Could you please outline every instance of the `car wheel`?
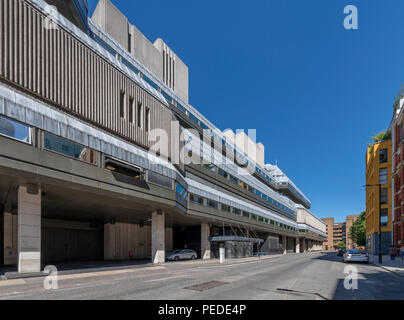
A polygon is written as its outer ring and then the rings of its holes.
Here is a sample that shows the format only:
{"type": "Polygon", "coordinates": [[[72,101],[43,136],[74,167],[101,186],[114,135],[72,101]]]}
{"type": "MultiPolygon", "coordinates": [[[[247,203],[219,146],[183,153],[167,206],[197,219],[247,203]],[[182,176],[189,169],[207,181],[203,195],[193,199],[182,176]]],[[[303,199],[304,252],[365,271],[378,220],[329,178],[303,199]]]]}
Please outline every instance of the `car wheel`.
{"type": "Polygon", "coordinates": [[[179,257],[177,255],[174,259],[174,261],[179,261],[179,257]]]}
{"type": "Polygon", "coordinates": [[[192,255],[191,260],[195,260],[196,258],[197,257],[193,256],[192,255]]]}

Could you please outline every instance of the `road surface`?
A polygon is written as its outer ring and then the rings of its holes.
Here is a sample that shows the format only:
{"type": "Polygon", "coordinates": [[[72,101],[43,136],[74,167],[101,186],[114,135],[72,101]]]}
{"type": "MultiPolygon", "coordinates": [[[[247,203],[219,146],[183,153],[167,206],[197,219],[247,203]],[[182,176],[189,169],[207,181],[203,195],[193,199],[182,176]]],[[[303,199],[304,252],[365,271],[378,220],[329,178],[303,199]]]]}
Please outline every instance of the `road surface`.
{"type": "Polygon", "coordinates": [[[358,269],[358,290],[348,290],[344,288],[345,270],[346,264],[334,253],[307,253],[276,256],[259,260],[255,259],[238,260],[234,263],[221,265],[216,261],[202,262],[198,261],[188,262],[168,263],[163,266],[142,267],[58,276],[58,290],[44,290],[44,278],[21,279],[0,281],[0,299],[149,299],[158,300],[163,299],[178,300],[244,300],[248,299],[263,300],[273,299],[280,300],[335,300],[390,299],[404,299],[404,278],[372,265],[352,264],[358,269]]]}

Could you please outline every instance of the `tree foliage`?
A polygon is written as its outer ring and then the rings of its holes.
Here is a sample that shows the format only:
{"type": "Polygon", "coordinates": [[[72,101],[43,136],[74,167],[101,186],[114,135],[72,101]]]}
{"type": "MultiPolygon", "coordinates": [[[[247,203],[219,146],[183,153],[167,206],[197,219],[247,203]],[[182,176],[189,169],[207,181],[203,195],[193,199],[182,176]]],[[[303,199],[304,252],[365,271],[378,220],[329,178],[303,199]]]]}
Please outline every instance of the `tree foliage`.
{"type": "Polygon", "coordinates": [[[349,235],[353,242],[358,246],[366,246],[366,212],[362,212],[357,219],[353,224],[351,227],[349,231],[349,235]]]}
{"type": "Polygon", "coordinates": [[[390,130],[386,130],[374,135],[372,138],[373,142],[376,143],[382,142],[387,140],[391,139],[392,135],[390,130]]]}

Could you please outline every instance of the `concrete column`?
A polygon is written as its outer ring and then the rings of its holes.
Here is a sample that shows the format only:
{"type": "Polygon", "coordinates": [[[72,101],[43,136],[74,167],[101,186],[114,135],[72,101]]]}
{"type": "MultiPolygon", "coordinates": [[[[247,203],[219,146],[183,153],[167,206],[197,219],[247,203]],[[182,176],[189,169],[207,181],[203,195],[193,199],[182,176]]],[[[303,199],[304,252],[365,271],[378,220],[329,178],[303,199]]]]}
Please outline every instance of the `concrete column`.
{"type": "Polygon", "coordinates": [[[152,262],[155,264],[161,264],[165,263],[165,213],[162,211],[152,212],[152,262]]]}
{"type": "Polygon", "coordinates": [[[302,242],[302,250],[303,252],[307,252],[306,241],[306,239],[303,239],[302,242]]]}
{"type": "Polygon", "coordinates": [[[300,253],[300,239],[298,238],[296,238],[296,253],[300,253]]]}
{"type": "Polygon", "coordinates": [[[282,244],[283,254],[287,254],[287,238],[286,236],[282,236],[282,244]]]}
{"type": "Polygon", "coordinates": [[[40,187],[35,185],[20,185],[18,191],[18,272],[22,273],[41,272],[41,191],[40,187]]]}
{"type": "Polygon", "coordinates": [[[14,265],[18,265],[18,219],[17,215],[13,215],[12,213],[5,212],[4,215],[4,266],[14,265]]]}
{"type": "Polygon", "coordinates": [[[208,223],[202,223],[201,226],[201,259],[205,260],[210,259],[211,259],[211,247],[209,239],[210,233],[210,228],[208,223]]]}

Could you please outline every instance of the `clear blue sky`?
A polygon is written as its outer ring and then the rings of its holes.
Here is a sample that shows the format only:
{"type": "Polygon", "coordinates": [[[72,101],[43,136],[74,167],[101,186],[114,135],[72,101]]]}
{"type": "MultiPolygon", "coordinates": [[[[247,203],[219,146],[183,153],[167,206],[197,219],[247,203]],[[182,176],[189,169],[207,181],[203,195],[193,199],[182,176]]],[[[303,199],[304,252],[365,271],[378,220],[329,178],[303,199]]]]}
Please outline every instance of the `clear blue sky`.
{"type": "MultiPolygon", "coordinates": [[[[190,102],[220,129],[257,129],[257,140],[266,144],[266,162],[278,162],[280,167],[312,201],[312,211],[321,217],[333,216],[342,221],[346,215],[357,214],[365,209],[365,194],[362,186],[365,182],[365,149],[371,135],[388,127],[392,117],[392,105],[400,86],[404,81],[404,18],[404,0],[306,0],[302,1],[288,0],[219,1],[161,0],[149,1],[111,0],[152,42],[160,36],[190,68],[190,102]],[[350,4],[357,5],[359,12],[359,30],[349,32],[343,28],[344,7],[350,4]]],[[[89,0],[90,12],[94,10],[97,0],[89,0]]]]}

